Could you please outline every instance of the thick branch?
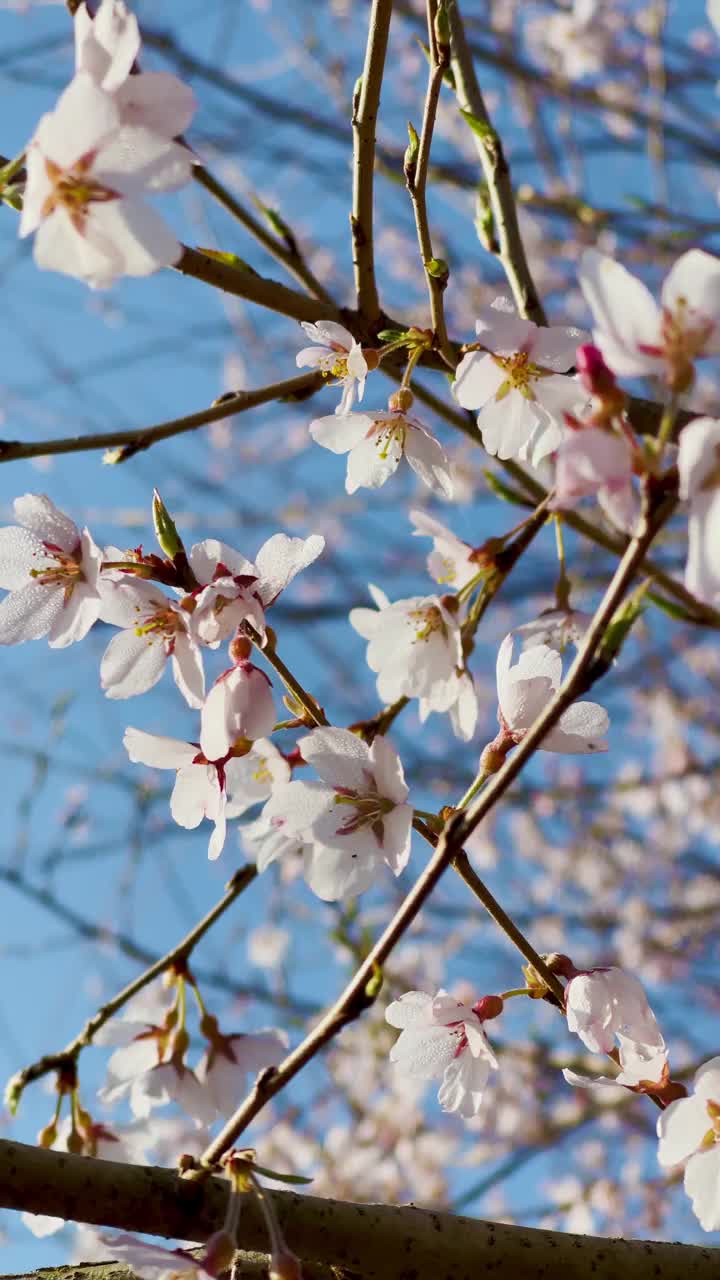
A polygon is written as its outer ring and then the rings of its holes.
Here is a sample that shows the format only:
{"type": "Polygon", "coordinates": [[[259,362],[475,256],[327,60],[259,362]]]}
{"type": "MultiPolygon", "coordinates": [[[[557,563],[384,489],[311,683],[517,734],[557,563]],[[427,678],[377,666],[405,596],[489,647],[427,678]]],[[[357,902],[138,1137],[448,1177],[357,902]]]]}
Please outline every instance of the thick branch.
{"type": "MultiPolygon", "coordinates": [[[[301,1259],[350,1270],[369,1280],[441,1280],[495,1274],[518,1280],[539,1280],[560,1275],[566,1280],[612,1280],[670,1280],[715,1280],[720,1256],[717,1250],[686,1245],[605,1239],[496,1224],[408,1206],[359,1205],[285,1192],[272,1192],[286,1243],[301,1259]]],[[[75,1221],[201,1242],[222,1225],[230,1185],[224,1180],[186,1181],[173,1171],[95,1160],[0,1140],[0,1207],[54,1215],[75,1221]]],[[[240,1218],[240,1248],[266,1251],[267,1234],[254,1197],[248,1197],[240,1218]]]]}
{"type": "Polygon", "coordinates": [[[353,188],[351,222],[354,270],[358,309],[369,325],[373,325],[381,314],[375,277],[373,232],[373,199],[376,129],[393,0],[373,0],[364,67],[358,94],[353,106],[353,188]]]}

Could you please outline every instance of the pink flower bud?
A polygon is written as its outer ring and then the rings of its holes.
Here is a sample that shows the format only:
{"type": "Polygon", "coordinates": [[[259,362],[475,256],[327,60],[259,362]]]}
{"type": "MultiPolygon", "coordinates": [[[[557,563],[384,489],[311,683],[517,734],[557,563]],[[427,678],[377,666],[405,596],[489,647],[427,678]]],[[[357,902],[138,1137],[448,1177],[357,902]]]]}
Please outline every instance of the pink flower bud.
{"type": "Polygon", "coordinates": [[[484,996],[473,1005],[473,1011],[481,1021],[485,1021],[493,1019],[497,1017],[503,1012],[504,1006],[504,1002],[501,996],[494,994],[484,996]]]}

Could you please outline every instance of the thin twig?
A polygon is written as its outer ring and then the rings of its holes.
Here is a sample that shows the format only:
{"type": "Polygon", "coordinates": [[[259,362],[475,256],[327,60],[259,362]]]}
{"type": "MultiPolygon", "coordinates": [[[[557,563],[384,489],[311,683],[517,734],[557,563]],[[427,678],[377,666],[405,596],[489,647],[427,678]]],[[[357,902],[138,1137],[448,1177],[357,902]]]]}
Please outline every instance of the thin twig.
{"type": "Polygon", "coordinates": [[[215,288],[299,321],[315,322],[320,319],[341,320],[340,309],[331,303],[309,297],[278,282],[265,277],[244,265],[236,265],[198,250],[184,246],[182,255],[172,269],[201,281],[215,288]]]}
{"type": "Polygon", "coordinates": [[[370,327],[379,319],[380,307],[375,274],[373,228],[373,200],[376,129],[393,0],[373,0],[371,13],[363,74],[353,103],[353,186],[351,224],[354,270],[358,310],[370,327]]]}
{"type": "Polygon", "coordinates": [[[294,1050],[279,1065],[260,1074],[251,1092],[203,1154],[201,1163],[212,1167],[233,1144],[270,1099],[283,1089],[305,1065],[351,1021],[373,1002],[382,965],[412,923],[449,865],[462,851],[464,841],[507,789],[540,744],[544,736],[582,691],[606,628],[660,527],[672,510],[673,502],[657,502],[645,516],[638,534],[632,540],[615,573],[564,683],[498,773],[489,781],[476,801],[466,810],[458,810],[449,820],[440,836],[432,857],[390,922],[340,996],[294,1050]]]}
{"type": "Polygon", "coordinates": [[[151,426],[42,441],[20,441],[0,440],[0,463],[26,458],[104,449],[120,449],[119,455],[111,460],[120,463],[160,441],[226,418],[272,401],[311,394],[325,385],[321,375],[313,372],[250,391],[242,391],[223,397],[207,408],[196,413],[151,426]]]}
{"type": "Polygon", "coordinates": [[[541,325],[546,324],[546,317],[528,263],[519,227],[515,200],[509,168],[500,137],[494,130],[478,83],[457,0],[450,0],[448,7],[452,54],[451,66],[454,74],[458,102],[461,109],[472,117],[472,129],[478,155],[488,189],[499,251],[498,255],[520,315],[541,325]]]}
{"type": "Polygon", "coordinates": [[[61,1051],[44,1055],[40,1059],[20,1070],[7,1087],[15,1107],[19,1101],[23,1091],[29,1084],[53,1071],[59,1071],[76,1062],[81,1050],[91,1044],[94,1036],[105,1023],[134,996],[167,970],[187,960],[197,944],[216,922],[254,880],[258,874],[256,867],[248,864],[237,871],[228,883],[224,895],[175,947],[158,959],[95,1012],[87,1021],[79,1033],[61,1051]]]}
{"type": "Polygon", "coordinates": [[[435,29],[435,20],[437,12],[437,0],[427,0],[428,46],[430,53],[430,67],[421,132],[415,156],[411,154],[405,166],[406,183],[413,205],[418,242],[426,278],[435,344],[450,367],[455,368],[456,360],[448,339],[443,298],[447,282],[447,273],[438,268],[434,254],[428,218],[426,194],[429,159],[441,87],[449,62],[449,47],[438,42],[435,29]]]}
{"type": "Polygon", "coordinates": [[[213,175],[203,165],[195,164],[192,171],[193,178],[211,194],[275,259],[284,265],[290,274],[316,298],[334,306],[332,296],[318,280],[307,265],[294,240],[285,244],[275,236],[213,175]]]}

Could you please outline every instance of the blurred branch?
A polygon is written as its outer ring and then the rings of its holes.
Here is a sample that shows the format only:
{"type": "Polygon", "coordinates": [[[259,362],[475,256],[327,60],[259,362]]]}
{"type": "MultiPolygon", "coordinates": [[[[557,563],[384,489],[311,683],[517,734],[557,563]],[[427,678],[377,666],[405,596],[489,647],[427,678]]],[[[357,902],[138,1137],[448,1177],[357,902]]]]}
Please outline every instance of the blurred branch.
{"type": "Polygon", "coordinates": [[[393,0],[373,0],[370,16],[368,37],[363,73],[353,100],[353,185],[351,223],[353,259],[358,310],[369,326],[375,324],[380,314],[374,263],[373,222],[373,200],[376,130],[393,0]]]}
{"type": "Polygon", "coordinates": [[[449,0],[448,15],[450,24],[452,57],[451,65],[455,80],[458,103],[472,130],[479,159],[487,185],[497,241],[497,254],[506,276],[520,315],[540,325],[546,324],[545,313],[534,283],[525,252],[519,226],[509,167],[500,138],[493,128],[475,72],[457,0],[449,0]]]}
{"type": "MultiPolygon", "coordinates": [[[[88,920],[73,909],[60,901],[47,889],[32,885],[14,869],[0,867],[0,880],[14,888],[28,899],[43,907],[56,918],[69,925],[77,935],[85,940],[113,946],[124,956],[147,966],[154,966],[158,961],[157,955],[126,934],[88,920]]],[[[318,1006],[312,1001],[281,996],[259,986],[236,982],[214,969],[206,970],[195,966],[194,975],[198,981],[236,997],[244,997],[286,1008],[299,1015],[311,1016],[319,1012],[318,1006]]]]}
{"type": "MultiPolygon", "coordinates": [[[[357,1204],[273,1190],[273,1202],[287,1246],[302,1260],[332,1266],[339,1276],[362,1275],[365,1280],[397,1280],[401,1276],[424,1280],[497,1271],[516,1280],[538,1280],[545,1275],[560,1275],[567,1280],[618,1280],[673,1280],[682,1275],[697,1280],[716,1280],[719,1254],[714,1248],[658,1242],[618,1240],[499,1224],[408,1206],[357,1204]]],[[[76,1221],[202,1243],[223,1224],[230,1189],[229,1181],[217,1177],[196,1181],[181,1178],[176,1171],[87,1158],[0,1140],[0,1203],[2,1207],[52,1215],[76,1221]]],[[[238,1237],[243,1250],[267,1250],[267,1230],[254,1196],[247,1196],[243,1204],[238,1237]]]]}
{"type": "Polygon", "coordinates": [[[186,964],[196,945],[216,922],[254,880],[258,874],[255,866],[248,864],[237,870],[226,886],[225,894],[176,946],[153,963],[92,1015],[78,1034],[62,1051],[46,1055],[16,1073],[8,1087],[12,1097],[14,1109],[27,1085],[53,1071],[59,1071],[76,1063],[82,1049],[90,1045],[97,1031],[132,998],[168,969],[186,964]]]}

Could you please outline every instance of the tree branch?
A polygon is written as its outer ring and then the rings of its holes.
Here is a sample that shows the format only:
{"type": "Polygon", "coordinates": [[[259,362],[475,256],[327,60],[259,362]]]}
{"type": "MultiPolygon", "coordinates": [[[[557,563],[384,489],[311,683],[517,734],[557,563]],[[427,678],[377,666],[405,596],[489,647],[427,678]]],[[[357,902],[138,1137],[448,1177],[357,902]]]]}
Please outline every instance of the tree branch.
{"type": "MultiPolygon", "coordinates": [[[[535,1280],[560,1275],[567,1280],[642,1280],[716,1280],[720,1252],[712,1248],[653,1242],[616,1240],[497,1224],[409,1206],[361,1205],[273,1190],[273,1200],[287,1245],[304,1261],[326,1264],[371,1280],[432,1280],[495,1273],[517,1280],[535,1280]]],[[[76,1221],[202,1243],[223,1224],[230,1183],[224,1179],[185,1180],[172,1170],[96,1160],[0,1140],[0,1207],[53,1215],[76,1221]]],[[[239,1244],[243,1250],[267,1251],[266,1229],[254,1197],[247,1196],[240,1218],[239,1244]]]]}
{"type": "Polygon", "coordinates": [[[318,280],[307,265],[295,242],[294,238],[287,234],[285,244],[275,236],[222,184],[202,165],[193,165],[192,175],[196,182],[203,187],[279,262],[302,284],[312,296],[334,306],[332,296],[318,280]]]}
{"type": "Polygon", "coordinates": [[[452,54],[451,65],[455,80],[459,107],[473,118],[472,129],[478,155],[488,189],[498,247],[498,257],[508,280],[519,314],[539,325],[547,324],[545,313],[532,277],[521,236],[509,167],[499,135],[494,130],[478,83],[458,6],[457,0],[450,0],[448,7],[452,54]]]}
{"type": "Polygon", "coordinates": [[[321,375],[311,372],[251,391],[243,391],[222,397],[208,408],[190,415],[151,426],[42,441],[22,441],[0,440],[0,464],[26,458],[104,449],[119,449],[119,455],[112,461],[122,462],[162,440],[226,418],[272,401],[312,394],[324,384],[321,375]]]}
{"type": "Polygon", "coordinates": [[[182,255],[172,269],[201,281],[224,292],[237,296],[298,321],[315,322],[319,319],[341,320],[340,309],[332,303],[312,298],[257,273],[251,268],[238,266],[211,256],[200,250],[184,247],[182,255]]]}
{"type": "Polygon", "coordinates": [[[381,313],[375,276],[373,232],[373,199],[376,129],[393,0],[373,0],[363,74],[353,102],[353,185],[351,225],[354,270],[358,310],[370,327],[376,323],[381,313]]]}
{"type": "Polygon", "coordinates": [[[449,63],[449,51],[447,45],[439,45],[435,30],[437,0],[427,0],[428,46],[430,53],[430,67],[421,132],[415,156],[406,157],[405,170],[406,184],[412,201],[419,247],[426,278],[433,330],[437,347],[450,367],[454,369],[456,361],[448,337],[444,311],[443,295],[447,284],[447,271],[439,273],[436,267],[428,218],[426,195],[429,159],[441,86],[449,63]]]}
{"type": "Polygon", "coordinates": [[[17,1073],[7,1087],[15,1109],[27,1085],[53,1071],[60,1071],[76,1062],[82,1049],[90,1044],[100,1028],[134,996],[167,970],[176,965],[187,962],[196,945],[216,922],[254,880],[258,874],[256,866],[248,864],[238,869],[227,884],[224,895],[175,947],[158,959],[103,1005],[89,1018],[80,1032],[62,1051],[46,1055],[17,1073]]]}

